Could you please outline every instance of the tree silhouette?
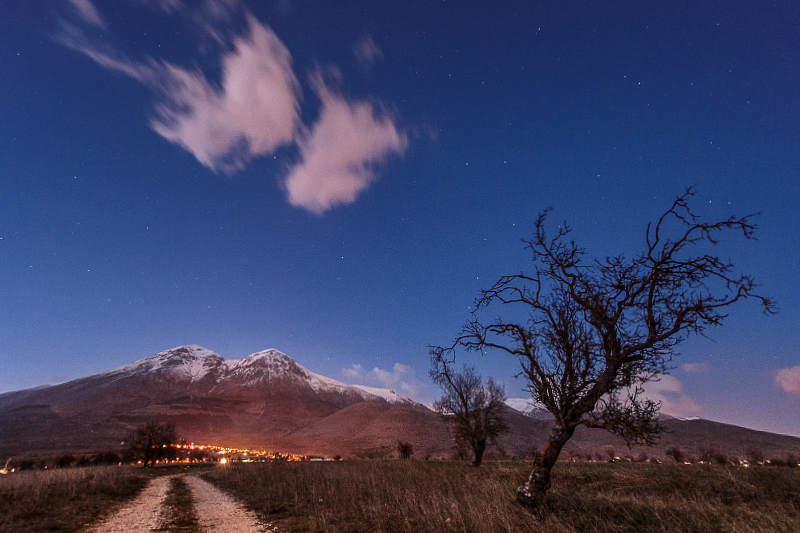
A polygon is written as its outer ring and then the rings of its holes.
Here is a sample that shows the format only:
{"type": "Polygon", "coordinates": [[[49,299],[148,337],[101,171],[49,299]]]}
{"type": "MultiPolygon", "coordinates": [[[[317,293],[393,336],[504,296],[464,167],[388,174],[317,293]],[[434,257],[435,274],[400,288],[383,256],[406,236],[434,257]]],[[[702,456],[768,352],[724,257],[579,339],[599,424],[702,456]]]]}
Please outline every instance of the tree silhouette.
{"type": "Polygon", "coordinates": [[[547,444],[536,457],[529,480],[517,490],[517,499],[523,504],[535,508],[550,488],[550,472],[563,448],[579,425],[603,428],[626,439],[627,443],[654,443],[660,428],[656,414],[660,405],[642,397],[643,385],[665,373],[678,345],[692,334],[703,334],[708,327],[722,325],[727,307],[746,298],[758,299],[766,312],[774,312],[773,301],[757,294],[753,277],[733,274],[733,265],[710,252],[722,232],[735,231],[752,240],[755,228],[749,215],[709,223],[700,221],[688,204],[695,191],[691,187],[654,223],[647,226],[644,251],[632,259],[619,256],[598,260],[587,260],[585,250],[568,238],[571,229],[564,223],[551,238],[544,229],[549,210],[540,213],[532,239],[524,241],[532,256],[535,272],[501,277],[491,288],[480,291],[473,314],[451,346],[435,348],[441,356],[453,358],[457,349],[475,350],[496,349],[518,357],[532,397],[552,413],[556,420],[547,444]],[[527,320],[510,322],[499,318],[484,323],[479,315],[496,304],[512,310],[517,318],[521,307],[527,320]]]}
{"type": "Polygon", "coordinates": [[[169,458],[173,456],[175,451],[173,446],[177,441],[176,428],[174,423],[160,422],[156,420],[149,420],[135,429],[132,434],[130,440],[130,449],[136,457],[140,459],[145,467],[161,458],[169,458]]]}
{"type": "Polygon", "coordinates": [[[489,378],[485,385],[473,366],[464,366],[461,372],[454,372],[450,364],[444,357],[445,351],[438,347],[431,347],[431,366],[430,375],[433,381],[443,389],[444,395],[434,403],[434,410],[445,416],[450,423],[457,444],[467,443],[473,452],[473,466],[480,467],[488,440],[493,440],[508,429],[504,417],[504,407],[505,396],[504,389],[489,378]]]}
{"type": "Polygon", "coordinates": [[[398,440],[397,448],[400,459],[410,459],[413,454],[413,445],[407,442],[401,441],[403,440],[398,440]]]}

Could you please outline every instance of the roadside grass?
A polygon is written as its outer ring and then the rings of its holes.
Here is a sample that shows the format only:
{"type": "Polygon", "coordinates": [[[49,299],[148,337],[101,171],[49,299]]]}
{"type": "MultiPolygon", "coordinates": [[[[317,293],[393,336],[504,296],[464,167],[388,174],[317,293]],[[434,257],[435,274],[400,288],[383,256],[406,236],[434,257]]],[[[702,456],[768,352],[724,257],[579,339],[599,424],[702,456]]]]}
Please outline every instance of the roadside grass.
{"type": "MultiPolygon", "coordinates": [[[[0,533],[30,533],[48,531],[67,533],[81,531],[139,494],[152,477],[187,472],[186,465],[144,468],[131,466],[104,466],[26,471],[0,476],[0,533]]],[[[196,471],[209,468],[197,468],[193,466],[191,470],[196,471]]]]}
{"type": "Polygon", "coordinates": [[[147,483],[147,479],[137,467],[95,467],[25,471],[0,477],[0,532],[30,533],[46,531],[63,532],[75,532],[95,520],[110,508],[131,498],[140,492],[147,483]]]}
{"type": "Polygon", "coordinates": [[[324,463],[297,463],[233,464],[204,473],[205,478],[236,497],[265,520],[278,524],[282,531],[348,533],[365,531],[378,532],[569,532],[712,532],[727,533],[800,531],[800,469],[777,467],[744,468],[720,466],[631,464],[558,463],[553,471],[553,487],[542,507],[532,513],[515,503],[515,488],[526,479],[531,464],[518,462],[488,462],[478,470],[457,462],[388,461],[347,461],[324,463]]]}

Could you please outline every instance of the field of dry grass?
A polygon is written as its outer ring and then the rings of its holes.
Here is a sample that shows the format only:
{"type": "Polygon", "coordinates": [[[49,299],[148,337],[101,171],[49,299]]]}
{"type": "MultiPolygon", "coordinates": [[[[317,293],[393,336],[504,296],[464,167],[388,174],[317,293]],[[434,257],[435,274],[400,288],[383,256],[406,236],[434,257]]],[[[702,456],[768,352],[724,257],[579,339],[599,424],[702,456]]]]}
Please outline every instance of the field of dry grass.
{"type": "MultiPolygon", "coordinates": [[[[200,472],[214,467],[207,465],[169,465],[149,468],[130,466],[103,466],[22,471],[0,477],[0,533],[36,533],[44,531],[67,532],[84,531],[88,525],[95,523],[101,516],[108,515],[121,505],[139,494],[153,477],[190,472],[200,472]]],[[[168,506],[177,510],[169,520],[181,524],[196,521],[190,514],[191,506],[186,503],[185,487],[177,486],[170,493],[174,500],[167,501],[168,506]]]]}
{"type": "MultiPolygon", "coordinates": [[[[207,468],[204,477],[241,501],[266,521],[274,522],[285,532],[503,532],[727,532],[800,532],[800,468],[638,464],[558,463],[553,474],[553,488],[542,508],[532,513],[514,503],[514,489],[527,478],[529,462],[488,462],[478,470],[459,462],[395,461],[366,461],[239,464],[207,468]]],[[[29,533],[43,531],[77,532],[137,494],[152,476],[185,472],[185,468],[90,467],[22,472],[0,477],[0,532],[29,533]]],[[[194,528],[196,517],[186,515],[188,529],[194,528]]]]}
{"type": "Polygon", "coordinates": [[[529,463],[488,463],[478,470],[453,462],[395,461],[352,461],[337,463],[294,463],[244,464],[218,468],[206,474],[207,479],[234,495],[263,518],[275,522],[285,531],[334,532],[550,532],[726,532],[800,532],[800,468],[775,467],[744,468],[720,466],[684,465],[559,463],[554,470],[553,487],[544,506],[532,514],[515,503],[514,490],[528,476],[529,463]]]}
{"type": "Polygon", "coordinates": [[[95,467],[26,471],[0,476],[0,532],[30,533],[46,531],[69,532],[80,531],[84,525],[90,523],[107,510],[131,498],[143,488],[147,481],[140,468],[103,466],[95,467]]]}

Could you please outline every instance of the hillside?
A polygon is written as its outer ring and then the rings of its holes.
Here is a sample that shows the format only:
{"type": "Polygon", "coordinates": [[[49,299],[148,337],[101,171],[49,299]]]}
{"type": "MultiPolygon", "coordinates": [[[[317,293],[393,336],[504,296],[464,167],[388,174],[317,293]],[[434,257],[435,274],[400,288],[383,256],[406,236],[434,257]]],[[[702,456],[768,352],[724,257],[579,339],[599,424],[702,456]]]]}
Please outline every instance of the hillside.
{"type": "MultiPolygon", "coordinates": [[[[180,436],[188,442],[316,455],[375,458],[392,456],[400,439],[413,444],[415,458],[453,457],[456,451],[445,422],[427,407],[387,390],[348,385],[309,371],[292,358],[276,350],[265,350],[238,360],[227,360],[218,354],[198,346],[184,346],[165,351],[121,367],[59,385],[0,394],[0,455],[76,453],[122,449],[134,427],[152,418],[175,422],[180,436]]],[[[664,416],[666,431],[658,446],[627,448],[621,440],[602,430],[579,429],[561,458],[622,456],[666,458],[666,451],[673,446],[683,449],[688,457],[697,457],[710,450],[741,459],[753,448],[768,458],[800,457],[800,438],[771,434],[705,420],[683,420],[664,416]]],[[[545,444],[553,422],[540,413],[530,417],[510,407],[506,410],[510,431],[488,450],[487,457],[529,457],[545,444]]]]}

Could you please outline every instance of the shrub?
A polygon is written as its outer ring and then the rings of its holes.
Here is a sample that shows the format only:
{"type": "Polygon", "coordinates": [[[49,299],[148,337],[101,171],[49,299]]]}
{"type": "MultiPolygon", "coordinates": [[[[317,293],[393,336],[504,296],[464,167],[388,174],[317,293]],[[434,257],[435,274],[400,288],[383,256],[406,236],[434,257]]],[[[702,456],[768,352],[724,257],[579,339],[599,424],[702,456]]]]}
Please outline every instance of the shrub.
{"type": "Polygon", "coordinates": [[[400,459],[410,459],[413,454],[413,446],[409,443],[401,441],[398,441],[397,448],[400,459]]]}
{"type": "Polygon", "coordinates": [[[676,447],[672,447],[666,452],[668,456],[675,460],[679,464],[684,462],[685,457],[683,451],[676,447]]]}
{"type": "Polygon", "coordinates": [[[753,447],[749,447],[746,453],[746,457],[748,461],[753,464],[762,464],[765,459],[764,453],[760,449],[753,447]]]}

